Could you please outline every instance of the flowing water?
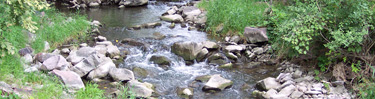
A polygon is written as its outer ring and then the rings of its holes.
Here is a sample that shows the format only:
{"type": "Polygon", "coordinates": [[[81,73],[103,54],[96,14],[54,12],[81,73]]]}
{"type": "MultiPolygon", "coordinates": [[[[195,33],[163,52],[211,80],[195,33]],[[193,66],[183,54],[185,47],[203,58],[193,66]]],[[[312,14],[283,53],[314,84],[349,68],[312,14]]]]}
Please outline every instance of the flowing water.
{"type": "MultiPolygon", "coordinates": [[[[152,83],[155,87],[156,92],[160,95],[158,99],[178,99],[176,91],[178,87],[186,88],[192,83],[197,76],[217,74],[221,74],[224,78],[232,80],[234,82],[233,86],[220,92],[214,93],[206,93],[202,91],[203,83],[198,83],[199,87],[194,88],[194,99],[246,99],[251,97],[252,88],[247,88],[243,85],[253,86],[257,81],[266,77],[274,75],[275,66],[262,66],[258,68],[250,69],[241,69],[237,68],[231,69],[218,69],[217,66],[210,65],[205,62],[194,63],[193,65],[186,65],[182,58],[172,53],[170,47],[173,43],[182,41],[195,42],[200,42],[208,40],[216,41],[204,32],[196,31],[190,31],[186,28],[181,28],[179,24],[176,24],[176,28],[172,29],[168,27],[171,23],[160,21],[159,16],[171,7],[166,5],[171,2],[152,1],[147,6],[119,9],[115,6],[103,6],[99,8],[82,10],[79,12],[82,14],[86,14],[89,19],[100,21],[105,26],[99,30],[101,30],[101,35],[107,37],[107,39],[113,42],[126,38],[132,38],[150,45],[147,49],[139,47],[118,46],[121,49],[125,49],[130,52],[126,59],[118,67],[126,68],[131,70],[136,67],[145,69],[149,74],[145,77],[136,75],[136,79],[142,80],[144,82],[152,83]],[[151,62],[148,60],[154,55],[165,56],[172,60],[171,66],[166,70],[151,62]],[[161,22],[162,26],[154,28],[137,30],[129,30],[126,28],[136,25],[138,25],[152,22],[161,22]],[[156,32],[166,35],[166,39],[158,40],[150,38],[156,32]],[[267,72],[258,72],[261,70],[272,70],[267,72]]],[[[63,7],[58,7],[60,11],[69,13],[75,11],[68,10],[63,7]]],[[[182,4],[185,2],[174,2],[174,4],[182,4]]],[[[246,65],[246,63],[242,63],[238,65],[246,65]]]]}

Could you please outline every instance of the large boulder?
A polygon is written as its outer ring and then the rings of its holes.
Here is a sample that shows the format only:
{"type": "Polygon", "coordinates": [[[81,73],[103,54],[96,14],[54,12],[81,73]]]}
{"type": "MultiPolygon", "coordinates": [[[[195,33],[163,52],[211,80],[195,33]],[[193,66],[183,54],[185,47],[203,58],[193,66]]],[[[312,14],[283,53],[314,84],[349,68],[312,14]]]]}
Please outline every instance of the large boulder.
{"type": "Polygon", "coordinates": [[[110,46],[107,46],[107,55],[108,53],[110,57],[113,57],[120,54],[120,51],[117,46],[112,45],[108,45],[110,46]]]}
{"type": "Polygon", "coordinates": [[[130,6],[137,6],[146,5],[147,4],[149,0],[121,0],[119,4],[121,5],[130,6]]]}
{"type": "Polygon", "coordinates": [[[103,62],[103,63],[107,61],[113,61],[109,58],[104,56],[105,55],[97,54],[93,54],[91,55],[83,60],[84,61],[81,61],[69,69],[75,72],[82,77],[83,76],[84,76],[92,70],[96,68],[97,66],[103,62]]]}
{"type": "Polygon", "coordinates": [[[69,91],[73,92],[82,88],[85,88],[84,84],[80,76],[74,72],[70,71],[62,71],[58,70],[54,70],[53,69],[52,74],[54,74],[61,79],[64,84],[68,87],[69,91]]]}
{"type": "Polygon", "coordinates": [[[55,69],[61,69],[65,67],[68,67],[70,65],[63,56],[60,55],[56,56],[58,55],[51,57],[46,60],[42,63],[43,65],[41,67],[42,70],[49,71],[55,69]]]}
{"type": "Polygon", "coordinates": [[[162,20],[170,22],[176,22],[177,23],[184,22],[184,20],[182,16],[177,14],[173,15],[165,15],[160,17],[162,20]]]}
{"type": "Polygon", "coordinates": [[[35,57],[36,60],[43,63],[44,61],[51,57],[56,56],[58,56],[56,54],[48,53],[38,53],[35,57]]]}
{"type": "Polygon", "coordinates": [[[212,91],[210,90],[216,91],[220,91],[224,90],[224,89],[229,87],[232,86],[233,82],[230,80],[224,78],[219,75],[221,74],[214,74],[216,75],[212,75],[210,79],[208,81],[203,88],[204,91],[212,91]]]}
{"type": "Polygon", "coordinates": [[[135,79],[134,75],[132,71],[124,68],[111,68],[109,72],[109,74],[112,78],[113,80],[118,81],[126,81],[135,80],[135,79]]]}
{"type": "Polygon", "coordinates": [[[89,73],[87,77],[90,79],[101,78],[106,77],[112,68],[116,68],[116,65],[111,61],[105,61],[107,62],[103,62],[99,64],[97,68],[89,73]]]}
{"type": "Polygon", "coordinates": [[[181,6],[182,14],[185,18],[186,20],[187,21],[193,21],[195,16],[197,16],[201,13],[200,9],[194,6],[183,6],[182,8],[181,6]]]}
{"type": "Polygon", "coordinates": [[[72,63],[74,65],[80,62],[86,58],[87,57],[95,53],[96,53],[96,49],[95,48],[87,47],[83,47],[81,48],[76,51],[71,51],[68,57],[67,56],[67,61],[72,63]]]}
{"type": "Polygon", "coordinates": [[[140,97],[144,97],[146,98],[151,96],[154,91],[153,88],[152,90],[153,85],[146,82],[144,83],[139,82],[136,80],[131,80],[127,82],[127,86],[128,86],[130,91],[134,93],[135,96],[140,97]]]}
{"type": "Polygon", "coordinates": [[[193,20],[195,24],[202,27],[206,22],[207,20],[207,15],[206,17],[207,12],[204,12],[198,15],[199,16],[194,17],[194,20],[193,20]]]}
{"type": "Polygon", "coordinates": [[[219,45],[217,43],[210,41],[206,41],[202,42],[203,47],[207,48],[208,49],[215,49],[219,48],[219,45]]]}
{"type": "Polygon", "coordinates": [[[268,41],[267,31],[266,28],[257,28],[249,27],[245,27],[244,32],[244,37],[245,37],[247,42],[250,43],[255,43],[264,42],[268,41]]]}
{"type": "Polygon", "coordinates": [[[196,59],[196,58],[198,54],[202,49],[203,47],[200,43],[190,42],[176,42],[178,43],[174,43],[171,48],[171,51],[177,55],[178,55],[184,58],[184,59],[189,61],[192,60],[196,59]]]}

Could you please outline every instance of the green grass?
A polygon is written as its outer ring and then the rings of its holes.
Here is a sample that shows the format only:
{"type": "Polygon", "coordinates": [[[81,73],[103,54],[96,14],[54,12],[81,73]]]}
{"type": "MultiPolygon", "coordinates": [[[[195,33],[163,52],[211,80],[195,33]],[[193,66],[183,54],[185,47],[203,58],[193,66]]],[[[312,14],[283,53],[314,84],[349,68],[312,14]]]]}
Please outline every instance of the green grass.
{"type": "Polygon", "coordinates": [[[264,1],[262,0],[210,0],[209,2],[205,2],[205,0],[198,5],[201,8],[205,9],[207,12],[207,23],[206,23],[208,27],[207,29],[208,31],[212,31],[213,34],[217,35],[221,35],[225,34],[229,31],[232,31],[241,35],[244,30],[244,27],[249,26],[261,26],[264,24],[264,20],[265,16],[263,15],[265,10],[269,6],[265,3],[260,1],[264,1]],[[223,29],[222,34],[216,34],[215,30],[218,25],[223,24],[223,29]]]}
{"type": "Polygon", "coordinates": [[[31,73],[25,73],[24,71],[23,64],[20,60],[20,56],[18,55],[17,51],[29,44],[34,49],[34,53],[38,53],[44,50],[44,41],[48,41],[50,43],[51,49],[55,48],[69,40],[74,39],[81,40],[85,40],[88,29],[90,29],[90,25],[88,22],[86,17],[78,15],[71,15],[72,21],[65,21],[69,18],[66,15],[59,13],[56,10],[52,9],[50,10],[46,10],[45,13],[46,13],[44,17],[42,17],[37,13],[33,16],[33,20],[36,22],[39,29],[35,32],[36,38],[35,42],[30,42],[26,39],[24,39],[28,37],[28,32],[19,25],[10,26],[2,33],[2,37],[0,41],[6,41],[12,44],[15,48],[14,50],[16,53],[12,55],[8,54],[4,56],[0,56],[0,81],[4,81],[9,84],[16,84],[21,86],[44,85],[40,88],[34,88],[33,95],[28,98],[45,99],[58,98],[62,98],[63,93],[66,89],[58,78],[55,77],[43,72],[31,73]]]}
{"type": "Polygon", "coordinates": [[[75,93],[76,96],[74,96],[78,99],[102,99],[106,98],[104,96],[104,91],[98,88],[98,85],[93,83],[86,83],[85,89],[82,89],[75,93]]]}

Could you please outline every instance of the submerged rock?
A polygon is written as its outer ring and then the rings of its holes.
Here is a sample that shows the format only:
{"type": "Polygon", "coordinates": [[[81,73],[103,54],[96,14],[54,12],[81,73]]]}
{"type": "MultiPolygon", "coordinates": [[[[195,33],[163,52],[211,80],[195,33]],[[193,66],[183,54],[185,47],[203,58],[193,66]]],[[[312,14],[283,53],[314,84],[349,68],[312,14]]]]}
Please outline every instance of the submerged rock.
{"type": "Polygon", "coordinates": [[[155,64],[162,65],[170,65],[171,61],[171,60],[164,56],[157,56],[155,55],[151,57],[150,60],[151,61],[155,63],[155,64]]]}
{"type": "Polygon", "coordinates": [[[233,82],[230,80],[224,78],[219,75],[221,74],[214,74],[216,75],[212,75],[211,77],[205,85],[202,90],[207,92],[214,91],[220,91],[224,90],[224,89],[229,87],[232,86],[233,82]]]}

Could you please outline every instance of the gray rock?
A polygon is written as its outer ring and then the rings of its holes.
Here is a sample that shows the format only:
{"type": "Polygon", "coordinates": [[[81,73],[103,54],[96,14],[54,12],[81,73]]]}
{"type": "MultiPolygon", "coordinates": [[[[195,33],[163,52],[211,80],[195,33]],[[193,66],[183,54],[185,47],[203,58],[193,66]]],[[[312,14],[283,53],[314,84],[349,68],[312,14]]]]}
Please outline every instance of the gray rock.
{"type": "Polygon", "coordinates": [[[111,41],[103,41],[101,42],[96,42],[96,45],[103,45],[108,46],[113,45],[111,41]]]}
{"type": "Polygon", "coordinates": [[[311,81],[315,78],[311,76],[306,76],[304,77],[303,77],[293,80],[298,83],[299,82],[306,81],[309,82],[307,81],[311,81]]]}
{"type": "Polygon", "coordinates": [[[97,51],[95,52],[101,54],[105,55],[107,53],[107,49],[106,45],[97,45],[93,48],[97,51]]]}
{"type": "Polygon", "coordinates": [[[99,21],[95,20],[94,19],[91,23],[92,26],[97,27],[101,27],[102,25],[99,21]]]}
{"type": "Polygon", "coordinates": [[[160,40],[166,38],[166,36],[165,35],[158,32],[154,32],[156,33],[153,33],[154,38],[158,40],[160,40]]]}
{"type": "Polygon", "coordinates": [[[107,76],[112,68],[116,68],[116,65],[111,61],[105,61],[107,62],[103,62],[98,65],[98,67],[90,72],[87,77],[89,79],[102,78],[107,76]]]}
{"type": "Polygon", "coordinates": [[[171,60],[164,56],[157,56],[155,55],[151,57],[150,60],[151,61],[156,64],[161,65],[170,65],[171,61],[171,60]]]}
{"type": "Polygon", "coordinates": [[[159,26],[163,25],[159,22],[155,22],[151,23],[144,24],[142,25],[146,28],[154,28],[158,26],[159,26]]]}
{"type": "Polygon", "coordinates": [[[263,48],[261,47],[257,47],[255,48],[254,48],[252,52],[253,52],[257,55],[263,54],[265,52],[263,48]]]}
{"type": "Polygon", "coordinates": [[[91,7],[99,7],[101,5],[99,3],[95,2],[91,2],[91,4],[90,2],[88,6],[91,7]]]}
{"type": "Polygon", "coordinates": [[[128,81],[135,80],[135,78],[133,72],[127,69],[123,68],[111,68],[109,72],[109,75],[114,79],[112,80],[119,81],[128,81]]]}
{"type": "Polygon", "coordinates": [[[302,70],[301,72],[298,68],[292,75],[293,78],[298,78],[302,76],[302,70]]]}
{"type": "Polygon", "coordinates": [[[209,52],[206,48],[204,48],[198,53],[197,57],[197,61],[199,61],[199,62],[203,61],[203,60],[209,52]]]}
{"type": "Polygon", "coordinates": [[[33,53],[33,49],[30,47],[26,47],[24,48],[23,48],[20,50],[18,52],[20,56],[23,56],[27,54],[32,54],[33,53]]]}
{"type": "Polygon", "coordinates": [[[181,56],[182,57],[186,60],[190,61],[196,59],[196,58],[198,54],[202,49],[203,47],[200,43],[190,42],[176,42],[178,43],[174,43],[171,48],[171,51],[177,55],[181,56]]]}
{"type": "Polygon", "coordinates": [[[175,23],[170,23],[172,24],[168,27],[172,29],[175,28],[175,23]]]}
{"type": "Polygon", "coordinates": [[[145,83],[138,82],[137,80],[131,80],[127,82],[127,86],[128,86],[130,91],[134,93],[135,96],[140,97],[150,97],[154,91],[153,92],[152,86],[153,88],[153,85],[145,82],[145,83]]]}
{"type": "Polygon", "coordinates": [[[87,43],[83,43],[78,46],[82,47],[87,47],[89,45],[87,43]]]}
{"type": "Polygon", "coordinates": [[[225,54],[227,58],[228,57],[230,59],[237,60],[238,59],[238,55],[237,57],[234,53],[230,52],[226,52],[225,54]]]}
{"type": "Polygon", "coordinates": [[[171,15],[172,15],[176,13],[178,9],[177,6],[172,6],[174,7],[171,7],[171,9],[167,10],[168,11],[164,14],[171,15]]]}
{"type": "Polygon", "coordinates": [[[292,75],[289,73],[280,73],[278,77],[276,79],[278,82],[283,83],[290,80],[293,80],[292,75]]]}
{"type": "Polygon", "coordinates": [[[94,54],[86,58],[81,61],[69,69],[75,72],[82,77],[83,76],[90,72],[92,70],[96,68],[100,63],[108,61],[110,61],[112,60],[107,57],[94,54]]]}
{"type": "Polygon", "coordinates": [[[323,94],[321,92],[317,91],[307,91],[303,93],[311,95],[323,94]]]}
{"type": "Polygon", "coordinates": [[[260,81],[256,84],[256,89],[260,90],[261,91],[265,91],[267,90],[279,88],[281,86],[279,82],[277,82],[275,78],[269,77],[260,81]]]}
{"type": "Polygon", "coordinates": [[[148,45],[144,43],[131,38],[126,38],[122,40],[121,43],[130,45],[135,46],[148,47],[148,45]]]}
{"type": "Polygon", "coordinates": [[[149,74],[147,70],[143,68],[137,67],[135,67],[131,70],[133,71],[135,76],[140,77],[147,77],[149,74]]]}
{"type": "Polygon", "coordinates": [[[217,43],[210,41],[204,41],[202,44],[204,48],[211,49],[215,49],[219,48],[219,45],[217,43]]]}
{"type": "Polygon", "coordinates": [[[242,39],[237,35],[233,36],[232,36],[229,41],[229,42],[240,43],[238,42],[242,39]]]}
{"type": "Polygon", "coordinates": [[[33,59],[33,57],[29,54],[27,54],[23,56],[22,55],[21,59],[24,63],[28,64],[32,63],[33,59]]]}
{"type": "Polygon", "coordinates": [[[274,89],[271,89],[267,91],[263,96],[264,98],[269,99],[270,99],[271,96],[276,96],[278,92],[274,89]]]}
{"type": "Polygon", "coordinates": [[[70,92],[74,92],[82,88],[85,88],[85,86],[80,76],[74,72],[70,71],[62,71],[58,70],[54,70],[53,69],[52,74],[54,74],[62,80],[62,81],[68,89],[70,92]]]}
{"type": "Polygon", "coordinates": [[[187,21],[193,21],[195,16],[197,16],[202,12],[199,10],[200,9],[194,6],[184,6],[182,7],[181,8],[183,17],[184,16],[185,16],[187,21]]]}
{"type": "Polygon", "coordinates": [[[100,41],[98,42],[107,41],[107,38],[103,36],[99,36],[95,38],[97,39],[96,40],[100,41]]]}
{"type": "Polygon", "coordinates": [[[203,76],[199,76],[195,78],[195,80],[201,82],[205,83],[213,76],[209,75],[205,75],[203,76]]]}
{"type": "Polygon", "coordinates": [[[107,53],[110,57],[114,57],[115,56],[120,55],[120,51],[117,46],[112,45],[108,45],[110,46],[107,46],[107,53]]]}
{"type": "Polygon", "coordinates": [[[68,48],[65,48],[61,49],[61,52],[64,54],[69,54],[70,53],[70,49],[68,48]]]}
{"type": "Polygon", "coordinates": [[[207,91],[213,90],[220,91],[224,90],[224,89],[229,87],[232,86],[233,82],[230,80],[226,79],[220,76],[222,75],[219,74],[214,74],[216,75],[212,75],[211,77],[205,85],[202,90],[207,91]]]}
{"type": "Polygon", "coordinates": [[[192,96],[193,94],[194,89],[192,88],[178,88],[177,91],[177,95],[181,97],[182,98],[189,99],[189,96],[192,96]]]}
{"type": "Polygon", "coordinates": [[[125,8],[125,6],[123,5],[121,5],[117,8],[122,9],[120,8],[125,8]]]}
{"type": "Polygon", "coordinates": [[[165,21],[172,22],[181,23],[179,22],[184,22],[184,20],[181,15],[164,15],[166,16],[161,16],[160,18],[165,21]]]}
{"type": "Polygon", "coordinates": [[[36,67],[30,67],[26,69],[23,71],[28,73],[32,72],[37,72],[38,70],[38,68],[36,67]]]}
{"type": "Polygon", "coordinates": [[[285,82],[278,88],[276,89],[281,90],[288,86],[293,85],[295,85],[295,82],[294,82],[290,80],[285,82]]]}
{"type": "Polygon", "coordinates": [[[146,5],[147,4],[149,0],[121,0],[119,4],[119,5],[132,6],[137,6],[146,5]]]}
{"type": "MultiPolygon", "coordinates": [[[[13,87],[6,83],[2,81],[0,81],[0,90],[2,91],[9,92],[13,92],[13,87]]],[[[4,98],[6,98],[5,96],[4,98]]],[[[2,96],[2,98],[3,98],[3,97],[2,96]]]]}
{"type": "Polygon", "coordinates": [[[207,12],[204,12],[198,15],[199,16],[194,17],[194,23],[199,26],[201,27],[203,27],[201,26],[205,24],[207,20],[207,15],[206,17],[207,12]]]}
{"type": "Polygon", "coordinates": [[[295,98],[299,98],[305,93],[298,91],[294,91],[290,96],[290,98],[297,99],[295,98]]]}
{"type": "Polygon", "coordinates": [[[210,64],[212,64],[210,63],[219,65],[227,63],[226,59],[224,58],[227,58],[223,55],[219,53],[216,53],[208,57],[208,61],[210,64]]]}
{"type": "Polygon", "coordinates": [[[248,50],[245,52],[247,57],[250,59],[255,59],[256,55],[252,52],[248,50]]]}
{"type": "Polygon", "coordinates": [[[243,65],[243,68],[252,69],[252,68],[256,68],[260,66],[261,66],[261,62],[248,62],[250,63],[245,63],[247,64],[243,65]]]}
{"type": "Polygon", "coordinates": [[[43,65],[41,67],[42,70],[49,71],[55,69],[61,69],[65,67],[68,67],[70,65],[63,56],[59,55],[58,57],[57,55],[52,57],[51,57],[46,60],[42,63],[43,65]]]}
{"type": "Polygon", "coordinates": [[[50,46],[48,42],[46,40],[44,43],[44,51],[48,51],[50,48],[50,46]]]}
{"type": "Polygon", "coordinates": [[[282,95],[288,96],[293,92],[294,92],[296,87],[294,85],[290,85],[286,87],[280,90],[281,91],[277,94],[282,95]]]}
{"type": "Polygon", "coordinates": [[[233,64],[232,63],[228,63],[226,64],[221,65],[217,68],[232,68],[233,66],[233,64]]]}
{"type": "Polygon", "coordinates": [[[249,27],[245,27],[244,32],[244,36],[246,39],[248,43],[253,43],[264,42],[268,41],[268,38],[266,28],[257,28],[249,27]]]}
{"type": "Polygon", "coordinates": [[[232,52],[238,52],[244,50],[245,50],[246,47],[245,47],[238,45],[227,45],[229,46],[225,46],[224,49],[225,51],[232,52]]]}

